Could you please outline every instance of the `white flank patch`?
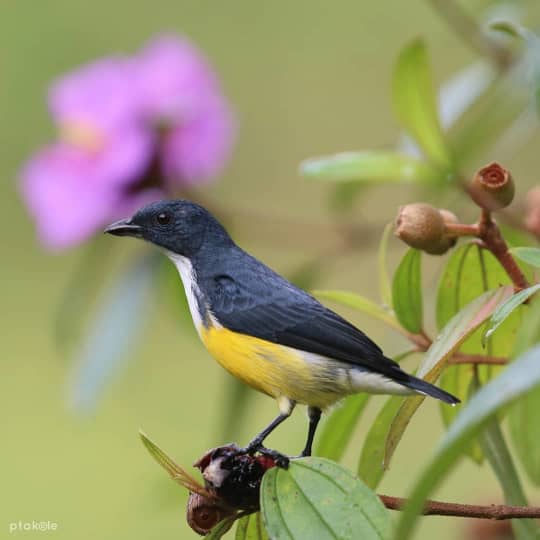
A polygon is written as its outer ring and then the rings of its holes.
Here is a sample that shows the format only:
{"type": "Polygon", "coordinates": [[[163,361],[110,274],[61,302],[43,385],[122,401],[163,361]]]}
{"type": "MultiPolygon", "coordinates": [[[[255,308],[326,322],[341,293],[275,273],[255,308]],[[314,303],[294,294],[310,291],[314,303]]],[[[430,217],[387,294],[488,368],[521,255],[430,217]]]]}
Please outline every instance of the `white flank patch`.
{"type": "Polygon", "coordinates": [[[301,350],[290,348],[301,356],[304,361],[312,366],[315,370],[320,369],[328,368],[335,371],[336,391],[342,390],[348,387],[349,392],[362,392],[374,394],[410,395],[416,392],[378,373],[368,371],[358,367],[331,358],[301,350]]]}
{"type": "Polygon", "coordinates": [[[395,382],[384,376],[373,372],[363,371],[354,368],[351,372],[351,377],[354,387],[360,392],[379,394],[410,395],[416,393],[415,391],[395,382]]]}
{"type": "Polygon", "coordinates": [[[175,265],[180,275],[185,291],[192,318],[196,329],[200,336],[203,323],[202,316],[200,312],[196,294],[199,290],[196,282],[195,273],[192,264],[188,258],[166,250],[165,253],[175,265]]]}

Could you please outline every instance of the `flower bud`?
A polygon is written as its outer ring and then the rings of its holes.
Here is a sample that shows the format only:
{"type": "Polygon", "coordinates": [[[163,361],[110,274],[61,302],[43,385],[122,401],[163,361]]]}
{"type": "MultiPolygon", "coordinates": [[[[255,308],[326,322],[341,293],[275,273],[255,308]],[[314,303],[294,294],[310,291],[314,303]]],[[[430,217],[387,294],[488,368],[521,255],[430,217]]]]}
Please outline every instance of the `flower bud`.
{"type": "Polygon", "coordinates": [[[513,179],[509,171],[496,162],[494,162],[478,170],[469,186],[469,192],[471,197],[476,204],[485,210],[494,211],[501,209],[507,206],[512,202],[515,192],[515,188],[513,179]]]}
{"type": "Polygon", "coordinates": [[[221,521],[225,518],[234,513],[234,511],[219,504],[217,499],[211,498],[195,493],[190,493],[188,500],[186,512],[186,519],[189,526],[196,532],[201,535],[206,535],[221,521]]]}
{"type": "Polygon", "coordinates": [[[540,238],[540,186],[536,186],[527,193],[525,203],[526,203],[525,222],[527,230],[536,236],[540,238]]]}
{"type": "Polygon", "coordinates": [[[401,207],[396,220],[396,229],[395,234],[408,245],[412,247],[426,252],[430,254],[443,254],[451,247],[455,244],[455,239],[448,236],[445,229],[445,219],[450,220],[450,212],[445,211],[445,216],[438,210],[429,204],[421,203],[415,203],[401,207]]]}
{"type": "Polygon", "coordinates": [[[236,445],[230,445],[216,448],[208,452],[194,464],[202,472],[206,489],[220,500],[228,507],[240,510],[257,510],[259,506],[259,499],[260,483],[265,472],[270,468],[276,466],[276,462],[273,458],[263,455],[252,455],[241,453],[236,445]]]}

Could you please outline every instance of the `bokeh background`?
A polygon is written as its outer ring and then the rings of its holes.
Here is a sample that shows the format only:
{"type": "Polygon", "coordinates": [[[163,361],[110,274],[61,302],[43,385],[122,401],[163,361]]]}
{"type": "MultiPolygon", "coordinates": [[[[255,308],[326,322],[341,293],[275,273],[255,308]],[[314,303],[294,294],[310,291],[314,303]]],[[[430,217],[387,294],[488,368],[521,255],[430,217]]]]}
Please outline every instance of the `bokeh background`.
{"type": "MultiPolygon", "coordinates": [[[[237,114],[239,130],[235,154],[223,177],[200,194],[230,215],[233,235],[240,244],[276,269],[290,275],[317,254],[331,249],[339,239],[329,201],[330,186],[301,178],[297,168],[303,158],[331,152],[393,145],[400,131],[390,105],[390,71],[401,45],[419,34],[426,38],[437,81],[442,81],[475,58],[473,53],[452,33],[427,2],[317,1],[276,2],[152,0],[135,3],[126,0],[83,2],[51,0],[44,2],[3,2],[0,8],[0,94],[1,256],[2,372],[0,379],[0,409],[2,415],[0,537],[9,537],[9,522],[50,520],[59,523],[55,533],[15,532],[15,536],[47,535],[59,539],[195,538],[183,519],[186,494],[149,458],[137,436],[140,427],[186,467],[207,449],[234,438],[243,443],[275,414],[275,403],[262,396],[254,396],[242,421],[228,436],[223,429],[223,404],[227,399],[227,375],[204,351],[192,329],[180,324],[163,291],[155,291],[155,302],[145,309],[144,332],[91,414],[81,415],[70,408],[67,397],[72,371],[72,349],[59,347],[53,337],[53,320],[67,284],[82,255],[82,248],[52,256],[41,249],[17,191],[18,169],[31,152],[54,135],[44,101],[49,81],[86,61],[116,52],[132,53],[156,33],[172,31],[188,35],[212,59],[237,114]]],[[[351,289],[372,297],[376,287],[376,239],[399,205],[419,197],[412,187],[382,187],[363,191],[353,209],[354,222],[365,226],[365,245],[353,254],[336,258],[317,279],[319,287],[351,289]]],[[[436,404],[426,403],[409,429],[380,491],[387,494],[404,495],[442,432],[436,404]]],[[[501,494],[489,470],[463,461],[436,496],[448,500],[468,502],[501,502],[501,494]]],[[[538,182],[538,135],[505,164],[514,172],[520,190],[538,182]]],[[[105,284],[129,262],[128,254],[151,248],[104,237],[98,241],[109,244],[114,257],[89,276],[105,284]]],[[[301,448],[307,423],[301,409],[271,437],[271,445],[293,454],[301,448]]],[[[435,517],[424,519],[417,538],[462,539],[464,521],[435,517]]],[[[341,310],[392,354],[403,349],[403,342],[368,317],[341,310]]],[[[356,433],[346,461],[353,468],[366,427],[383,400],[376,398],[356,433]]],[[[456,212],[465,218],[474,211],[456,199],[456,212]]],[[[391,243],[391,264],[395,264],[404,247],[391,243]]],[[[532,18],[539,9],[531,2],[522,5],[532,18]]],[[[91,317],[94,304],[90,302],[83,317],[91,317]]],[[[424,279],[436,289],[429,270],[424,279]]],[[[531,500],[540,500],[540,493],[531,492],[531,500]]]]}

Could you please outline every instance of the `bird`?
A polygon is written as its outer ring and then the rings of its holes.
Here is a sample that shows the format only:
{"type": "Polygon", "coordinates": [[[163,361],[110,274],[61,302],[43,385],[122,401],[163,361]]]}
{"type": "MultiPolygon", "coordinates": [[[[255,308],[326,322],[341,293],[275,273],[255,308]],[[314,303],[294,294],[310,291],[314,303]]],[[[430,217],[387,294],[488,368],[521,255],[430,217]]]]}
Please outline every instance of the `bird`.
{"type": "Polygon", "coordinates": [[[164,200],[150,203],[136,212],[132,217],[114,222],[104,230],[111,235],[135,237],[159,247],[177,268],[184,287],[194,325],[203,344],[220,365],[244,383],[276,400],[280,413],[249,442],[244,451],[248,453],[271,451],[264,446],[265,439],[290,416],[297,404],[307,405],[309,424],[306,442],[300,456],[310,456],[315,435],[322,413],[351,394],[362,393],[401,395],[427,395],[453,405],[460,402],[453,395],[402,370],[398,364],[384,355],[380,347],[358,328],[238,246],[220,222],[201,205],[187,200],[164,200]]]}

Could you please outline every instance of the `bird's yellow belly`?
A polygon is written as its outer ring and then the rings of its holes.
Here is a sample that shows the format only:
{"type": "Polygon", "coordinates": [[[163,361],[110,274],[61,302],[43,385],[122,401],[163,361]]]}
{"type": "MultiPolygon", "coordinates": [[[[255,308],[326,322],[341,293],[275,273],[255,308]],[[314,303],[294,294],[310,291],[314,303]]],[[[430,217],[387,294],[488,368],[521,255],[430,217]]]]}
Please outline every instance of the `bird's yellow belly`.
{"type": "Polygon", "coordinates": [[[261,339],[234,332],[222,327],[211,326],[200,330],[201,339],[214,358],[230,373],[252,387],[275,398],[286,397],[295,401],[324,409],[349,393],[353,392],[347,370],[343,365],[329,359],[318,361],[309,361],[304,353],[291,348],[272,343],[261,339]]]}

